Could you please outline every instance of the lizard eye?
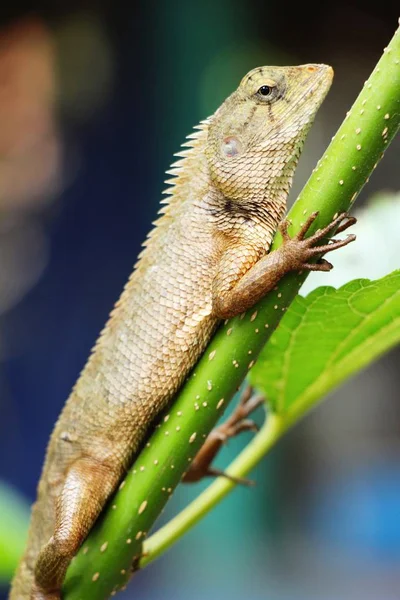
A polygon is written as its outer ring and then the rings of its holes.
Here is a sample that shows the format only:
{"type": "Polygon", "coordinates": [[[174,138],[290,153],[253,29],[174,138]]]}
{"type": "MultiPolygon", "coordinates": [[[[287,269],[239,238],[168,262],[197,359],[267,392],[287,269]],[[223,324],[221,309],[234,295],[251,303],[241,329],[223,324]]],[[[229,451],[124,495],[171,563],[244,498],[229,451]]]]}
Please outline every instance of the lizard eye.
{"type": "Polygon", "coordinates": [[[273,88],[267,85],[264,85],[260,87],[257,93],[262,96],[269,96],[271,93],[273,88]]]}

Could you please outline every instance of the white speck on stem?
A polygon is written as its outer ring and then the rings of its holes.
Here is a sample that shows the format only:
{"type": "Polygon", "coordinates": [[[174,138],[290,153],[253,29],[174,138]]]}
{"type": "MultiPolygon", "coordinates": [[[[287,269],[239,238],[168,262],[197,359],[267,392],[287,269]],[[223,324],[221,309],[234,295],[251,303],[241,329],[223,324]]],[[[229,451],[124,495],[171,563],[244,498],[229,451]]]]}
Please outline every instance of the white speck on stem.
{"type": "Polygon", "coordinates": [[[189,442],[190,444],[194,442],[196,438],[197,434],[195,431],[194,434],[193,432],[189,439],[189,442]]]}
{"type": "Polygon", "coordinates": [[[142,502],[138,510],[138,514],[142,514],[146,508],[148,503],[146,499],[145,501],[142,502]]]}

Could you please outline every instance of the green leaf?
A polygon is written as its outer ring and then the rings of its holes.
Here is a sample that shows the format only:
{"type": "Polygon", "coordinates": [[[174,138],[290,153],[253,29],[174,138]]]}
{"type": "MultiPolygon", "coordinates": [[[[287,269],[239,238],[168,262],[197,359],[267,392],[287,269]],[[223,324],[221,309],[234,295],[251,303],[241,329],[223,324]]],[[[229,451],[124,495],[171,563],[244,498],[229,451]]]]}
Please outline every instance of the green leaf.
{"type": "Polygon", "coordinates": [[[366,366],[384,352],[400,342],[400,271],[396,271],[384,278],[374,281],[362,279],[353,281],[338,289],[321,286],[304,298],[299,295],[292,304],[260,356],[250,375],[251,383],[265,393],[275,413],[284,415],[289,411],[302,412],[350,376],[366,366]]]}

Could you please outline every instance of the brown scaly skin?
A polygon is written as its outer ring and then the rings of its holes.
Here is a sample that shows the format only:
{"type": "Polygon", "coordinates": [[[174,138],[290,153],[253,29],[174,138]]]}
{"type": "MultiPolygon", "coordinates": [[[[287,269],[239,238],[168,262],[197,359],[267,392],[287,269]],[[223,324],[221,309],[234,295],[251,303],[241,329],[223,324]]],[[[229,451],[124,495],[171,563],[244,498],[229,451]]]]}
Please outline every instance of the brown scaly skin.
{"type": "Polygon", "coordinates": [[[270,290],[285,273],[298,268],[330,269],[329,263],[307,264],[316,255],[347,243],[351,238],[315,250],[323,234],[302,240],[310,223],[291,241],[285,234],[285,245],[277,251],[267,255],[272,238],[284,214],[291,181],[306,134],[331,84],[332,69],[324,65],[305,65],[298,67],[262,67],[251,71],[211,118],[201,124],[172,170],[168,199],[154,230],[150,234],[137,264],[59,418],[51,437],[32,517],[27,548],[13,583],[10,600],[58,600],[66,568],[92,526],[109,496],[116,488],[155,417],[170,401],[205,348],[219,320],[243,312],[270,290]]]}

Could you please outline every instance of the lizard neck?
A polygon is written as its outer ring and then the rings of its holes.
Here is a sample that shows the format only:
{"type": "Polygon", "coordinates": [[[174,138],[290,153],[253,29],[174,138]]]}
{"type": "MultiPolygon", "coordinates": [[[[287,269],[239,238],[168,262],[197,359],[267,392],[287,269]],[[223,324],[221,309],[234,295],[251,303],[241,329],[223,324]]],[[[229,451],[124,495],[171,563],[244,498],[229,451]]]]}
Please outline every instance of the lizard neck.
{"type": "Polygon", "coordinates": [[[203,201],[203,208],[209,213],[215,233],[227,243],[245,243],[252,246],[256,242],[259,250],[268,250],[279,223],[283,217],[286,206],[285,199],[278,201],[271,199],[239,199],[241,200],[228,198],[215,188],[211,187],[203,201]]]}

